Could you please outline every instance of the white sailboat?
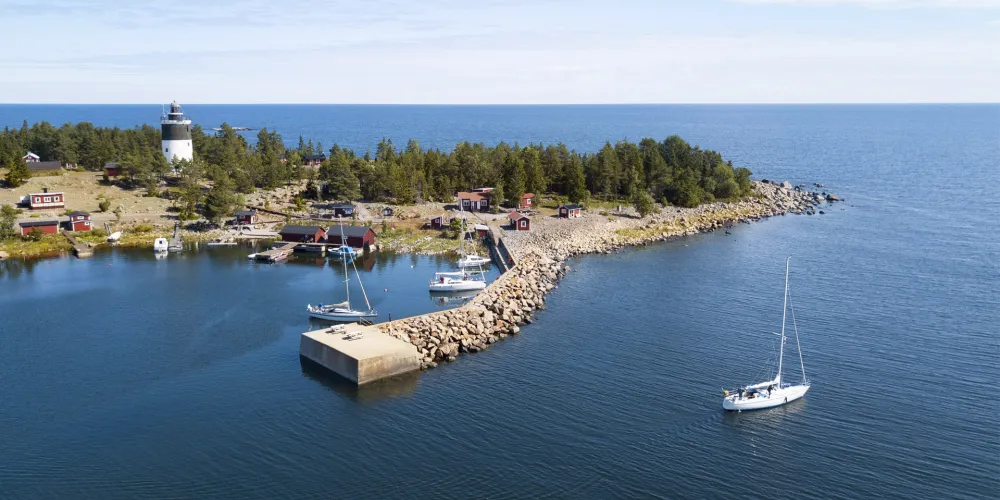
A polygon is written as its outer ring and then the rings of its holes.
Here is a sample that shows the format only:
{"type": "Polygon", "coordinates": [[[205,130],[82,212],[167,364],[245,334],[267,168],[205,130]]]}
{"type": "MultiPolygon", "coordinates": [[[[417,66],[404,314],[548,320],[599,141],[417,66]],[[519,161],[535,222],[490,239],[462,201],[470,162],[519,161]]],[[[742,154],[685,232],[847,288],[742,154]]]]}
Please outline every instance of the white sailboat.
{"type": "Polygon", "coordinates": [[[764,409],[780,406],[802,398],[810,388],[810,384],[806,377],[803,360],[794,318],[794,309],[792,308],[793,327],[795,332],[796,346],[799,354],[802,379],[800,384],[782,384],[783,347],[786,341],[785,332],[786,314],[790,306],[788,280],[790,256],[786,261],[785,287],[781,331],[779,345],[778,370],[774,379],[738,388],[734,391],[724,390],[723,409],[737,411],[764,409]]]}
{"type": "Polygon", "coordinates": [[[353,260],[346,258],[342,260],[344,266],[346,299],[343,303],[329,304],[307,305],[307,309],[310,317],[329,321],[348,322],[356,322],[362,319],[373,318],[377,316],[377,312],[372,308],[365,291],[363,285],[360,275],[353,260]],[[351,308],[350,301],[350,292],[349,287],[350,279],[350,275],[347,268],[347,262],[350,260],[366,303],[368,311],[355,310],[351,308]]]}
{"type": "MultiPolygon", "coordinates": [[[[465,217],[462,217],[461,224],[461,245],[460,252],[461,256],[457,264],[459,268],[474,267],[478,267],[490,264],[490,259],[479,256],[475,253],[475,249],[474,244],[471,252],[466,251],[466,221],[465,217]]],[[[462,211],[461,202],[459,204],[460,214],[462,211]]]]}

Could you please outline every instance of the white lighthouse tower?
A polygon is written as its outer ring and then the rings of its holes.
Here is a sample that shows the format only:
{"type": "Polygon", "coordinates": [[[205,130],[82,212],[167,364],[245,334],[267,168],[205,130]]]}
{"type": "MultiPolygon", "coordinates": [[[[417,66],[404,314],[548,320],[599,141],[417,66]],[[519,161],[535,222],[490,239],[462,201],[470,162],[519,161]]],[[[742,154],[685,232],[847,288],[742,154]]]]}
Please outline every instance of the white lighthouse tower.
{"type": "Polygon", "coordinates": [[[161,116],[162,144],[162,151],[167,160],[173,163],[182,160],[193,161],[193,151],[191,129],[191,120],[184,116],[179,105],[175,101],[170,104],[170,110],[161,116]]]}

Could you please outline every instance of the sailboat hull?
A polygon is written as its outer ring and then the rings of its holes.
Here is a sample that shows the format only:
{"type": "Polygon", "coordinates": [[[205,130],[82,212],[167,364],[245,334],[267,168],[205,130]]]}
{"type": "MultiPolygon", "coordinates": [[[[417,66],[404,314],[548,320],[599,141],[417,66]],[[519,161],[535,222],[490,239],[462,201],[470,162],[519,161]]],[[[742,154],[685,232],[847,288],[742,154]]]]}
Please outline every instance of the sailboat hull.
{"type": "Polygon", "coordinates": [[[456,281],[436,282],[429,283],[429,291],[434,292],[448,292],[483,290],[487,285],[484,281],[473,280],[454,280],[456,281]]]}
{"type": "Polygon", "coordinates": [[[339,322],[356,322],[362,319],[374,318],[378,315],[368,312],[345,309],[325,310],[323,308],[309,307],[309,316],[316,319],[339,322]]]}
{"type": "Polygon", "coordinates": [[[802,398],[806,393],[810,387],[809,385],[796,385],[792,386],[788,386],[772,391],[769,396],[766,391],[762,391],[756,394],[755,398],[748,398],[745,394],[742,399],[736,394],[728,395],[723,401],[723,409],[731,411],[744,411],[766,409],[781,406],[792,402],[802,398]]]}

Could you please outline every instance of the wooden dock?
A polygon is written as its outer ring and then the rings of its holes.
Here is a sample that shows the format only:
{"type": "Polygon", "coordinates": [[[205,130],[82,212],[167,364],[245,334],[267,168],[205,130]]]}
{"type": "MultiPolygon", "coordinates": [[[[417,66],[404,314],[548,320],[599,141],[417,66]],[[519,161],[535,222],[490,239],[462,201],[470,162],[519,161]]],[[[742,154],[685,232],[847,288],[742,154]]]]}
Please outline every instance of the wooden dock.
{"type": "Polygon", "coordinates": [[[93,257],[93,248],[88,244],[78,242],[71,232],[63,231],[62,233],[72,245],[74,254],[79,258],[93,257]]]}
{"type": "Polygon", "coordinates": [[[286,243],[282,245],[262,252],[252,254],[252,258],[257,261],[276,262],[287,259],[287,258],[294,250],[296,243],[286,243]]]}

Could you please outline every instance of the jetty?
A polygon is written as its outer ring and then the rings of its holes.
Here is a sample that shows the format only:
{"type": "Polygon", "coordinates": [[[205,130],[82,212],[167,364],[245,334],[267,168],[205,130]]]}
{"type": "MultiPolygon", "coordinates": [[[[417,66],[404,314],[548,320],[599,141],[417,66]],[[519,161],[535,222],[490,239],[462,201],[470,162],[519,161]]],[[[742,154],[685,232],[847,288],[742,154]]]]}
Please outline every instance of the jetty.
{"type": "Polygon", "coordinates": [[[183,244],[182,239],[180,233],[180,224],[178,221],[175,225],[173,235],[168,245],[168,250],[172,252],[181,251],[183,250],[183,244]]]}
{"type": "Polygon", "coordinates": [[[88,243],[80,243],[70,231],[63,231],[62,233],[72,245],[74,254],[79,258],[93,257],[93,249],[88,243]]]}
{"type": "Polygon", "coordinates": [[[421,368],[421,356],[414,345],[384,333],[377,326],[356,324],[337,325],[327,329],[306,332],[301,335],[300,344],[300,357],[308,360],[360,386],[381,379],[415,371],[421,368]]]}
{"type": "Polygon", "coordinates": [[[280,246],[261,252],[249,255],[249,257],[256,261],[275,262],[287,259],[287,258],[294,250],[296,243],[287,243],[280,246]]]}

